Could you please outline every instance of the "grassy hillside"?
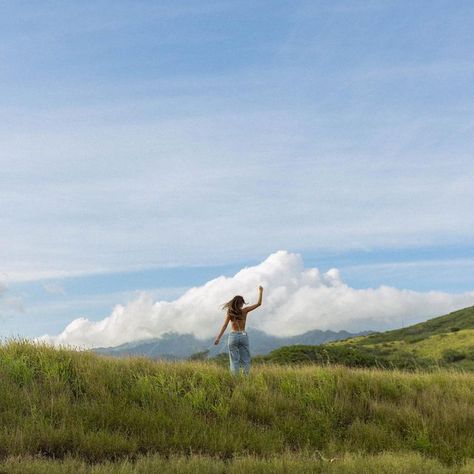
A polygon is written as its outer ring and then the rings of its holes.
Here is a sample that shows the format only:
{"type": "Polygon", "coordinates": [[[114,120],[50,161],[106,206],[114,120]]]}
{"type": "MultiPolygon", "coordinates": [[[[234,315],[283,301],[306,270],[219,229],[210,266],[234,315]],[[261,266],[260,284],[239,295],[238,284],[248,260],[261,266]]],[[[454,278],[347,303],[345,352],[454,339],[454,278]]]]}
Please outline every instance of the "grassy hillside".
{"type": "Polygon", "coordinates": [[[379,343],[403,340],[409,342],[415,342],[420,338],[427,338],[436,335],[451,333],[461,330],[470,330],[474,329],[474,306],[472,306],[438,317],[429,320],[409,327],[396,330],[373,334],[360,338],[360,342],[379,343]]]}
{"type": "Polygon", "coordinates": [[[281,348],[257,360],[266,362],[291,363],[313,362],[321,364],[330,363],[336,363],[356,367],[370,367],[412,369],[423,369],[443,367],[455,368],[467,370],[474,370],[474,307],[470,307],[405,328],[348,339],[319,346],[294,346],[281,348]]]}
{"type": "Polygon", "coordinates": [[[144,359],[116,359],[18,342],[0,346],[0,472],[238,472],[462,472],[470,472],[474,455],[474,374],[439,371],[433,374],[310,366],[293,368],[274,366],[256,366],[250,378],[232,378],[226,369],[210,363],[194,362],[156,362],[144,359]]]}

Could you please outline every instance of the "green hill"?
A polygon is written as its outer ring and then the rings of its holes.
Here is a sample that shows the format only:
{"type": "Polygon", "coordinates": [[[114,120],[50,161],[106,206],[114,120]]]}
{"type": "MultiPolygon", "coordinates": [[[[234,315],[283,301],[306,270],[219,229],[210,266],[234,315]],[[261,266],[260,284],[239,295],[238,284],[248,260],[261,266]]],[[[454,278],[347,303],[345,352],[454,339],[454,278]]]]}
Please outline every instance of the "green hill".
{"type": "Polygon", "coordinates": [[[474,465],[474,391],[474,374],[443,371],[432,373],[415,373],[317,366],[283,367],[275,365],[254,367],[249,378],[233,378],[227,369],[208,362],[158,362],[142,358],[120,359],[11,341],[0,348],[0,473],[144,473],[168,472],[209,473],[359,472],[436,473],[472,472],[474,465]]]}
{"type": "Polygon", "coordinates": [[[405,328],[380,333],[376,333],[359,338],[359,343],[366,344],[382,343],[395,341],[416,342],[419,340],[428,338],[435,335],[454,333],[463,330],[474,330],[474,306],[450,313],[446,315],[437,317],[421,323],[405,328]]]}
{"type": "Polygon", "coordinates": [[[469,370],[474,370],[474,307],[470,307],[405,328],[338,341],[318,346],[293,346],[281,348],[264,357],[258,358],[260,362],[295,363],[307,362],[320,363],[334,363],[346,365],[353,367],[371,367],[413,369],[447,367],[469,370]]]}

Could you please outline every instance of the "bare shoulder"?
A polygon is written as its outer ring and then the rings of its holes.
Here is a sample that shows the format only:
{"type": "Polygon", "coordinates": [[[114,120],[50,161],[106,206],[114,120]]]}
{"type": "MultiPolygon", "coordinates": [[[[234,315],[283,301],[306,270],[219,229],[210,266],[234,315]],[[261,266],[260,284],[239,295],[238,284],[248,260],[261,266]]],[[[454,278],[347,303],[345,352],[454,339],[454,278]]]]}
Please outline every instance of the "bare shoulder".
{"type": "Polygon", "coordinates": [[[256,304],[252,305],[245,307],[242,308],[242,312],[246,315],[249,312],[255,309],[260,306],[259,304],[256,304]]]}

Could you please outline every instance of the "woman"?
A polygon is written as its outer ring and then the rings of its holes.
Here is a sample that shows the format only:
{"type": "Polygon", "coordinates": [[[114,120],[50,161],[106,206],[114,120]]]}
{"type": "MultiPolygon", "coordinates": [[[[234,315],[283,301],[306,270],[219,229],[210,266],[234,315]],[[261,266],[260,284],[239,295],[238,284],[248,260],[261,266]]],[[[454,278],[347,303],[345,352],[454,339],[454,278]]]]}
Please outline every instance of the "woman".
{"type": "Polygon", "coordinates": [[[230,366],[231,372],[235,375],[239,374],[240,365],[242,365],[244,373],[248,375],[250,368],[250,356],[248,335],[245,329],[247,314],[261,305],[262,301],[263,288],[259,285],[259,294],[258,303],[244,308],[242,304],[247,304],[242,296],[238,295],[228,302],[223,305],[221,309],[227,309],[227,313],[226,318],[221,330],[214,343],[215,345],[219,344],[220,340],[228,325],[230,320],[232,329],[228,339],[228,343],[230,366]]]}

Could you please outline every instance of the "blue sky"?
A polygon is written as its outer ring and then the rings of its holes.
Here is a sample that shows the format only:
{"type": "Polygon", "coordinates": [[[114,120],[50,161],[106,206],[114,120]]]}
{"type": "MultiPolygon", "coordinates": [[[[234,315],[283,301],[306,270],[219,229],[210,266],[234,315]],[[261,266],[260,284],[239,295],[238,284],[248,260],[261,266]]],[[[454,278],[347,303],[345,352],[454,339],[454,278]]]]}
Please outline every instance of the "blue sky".
{"type": "Polygon", "coordinates": [[[0,244],[1,280],[0,295],[1,335],[37,335],[57,332],[78,315],[98,320],[145,288],[157,298],[170,299],[221,274],[230,276],[244,266],[257,264],[279,248],[302,254],[306,267],[339,268],[345,282],[355,288],[377,287],[382,284],[422,291],[439,290],[453,293],[474,290],[474,218],[472,213],[474,168],[474,4],[469,1],[295,1],[184,2],[120,1],[86,2],[3,2],[0,6],[0,244]]]}

